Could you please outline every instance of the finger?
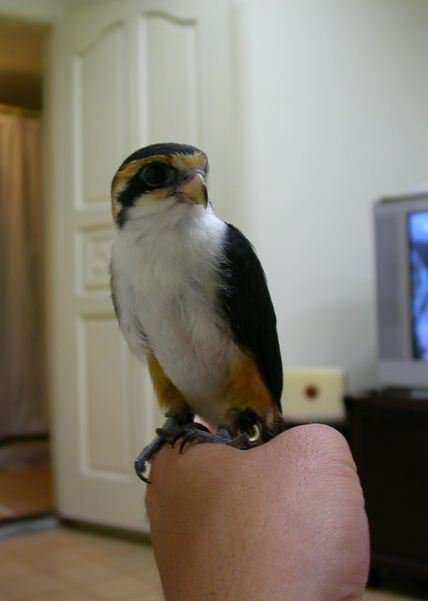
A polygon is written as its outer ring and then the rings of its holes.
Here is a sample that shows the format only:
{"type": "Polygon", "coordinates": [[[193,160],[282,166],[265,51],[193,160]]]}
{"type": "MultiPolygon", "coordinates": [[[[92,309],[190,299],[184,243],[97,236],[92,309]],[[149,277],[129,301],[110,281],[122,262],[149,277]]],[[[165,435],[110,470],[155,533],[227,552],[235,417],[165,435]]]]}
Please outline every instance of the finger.
{"type": "Polygon", "coordinates": [[[146,506],[149,514],[164,500],[171,496],[196,493],[195,488],[201,488],[205,486],[211,488],[218,479],[222,479],[227,471],[234,469],[235,462],[240,459],[241,451],[229,447],[225,445],[213,444],[197,444],[188,446],[181,455],[177,447],[172,448],[168,445],[164,446],[158,454],[153,458],[149,475],[150,483],[146,489],[146,506]]]}

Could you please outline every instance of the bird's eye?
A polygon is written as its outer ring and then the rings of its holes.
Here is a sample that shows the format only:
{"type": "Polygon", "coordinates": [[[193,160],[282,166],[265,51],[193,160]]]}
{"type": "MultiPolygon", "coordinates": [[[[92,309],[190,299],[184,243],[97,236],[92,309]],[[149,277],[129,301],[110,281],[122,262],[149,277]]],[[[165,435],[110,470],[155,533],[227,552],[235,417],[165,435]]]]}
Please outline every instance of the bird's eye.
{"type": "Polygon", "coordinates": [[[140,173],[140,177],[146,186],[152,189],[160,188],[169,186],[175,183],[176,179],[176,170],[172,167],[159,163],[151,163],[151,164],[143,168],[140,173]]]}

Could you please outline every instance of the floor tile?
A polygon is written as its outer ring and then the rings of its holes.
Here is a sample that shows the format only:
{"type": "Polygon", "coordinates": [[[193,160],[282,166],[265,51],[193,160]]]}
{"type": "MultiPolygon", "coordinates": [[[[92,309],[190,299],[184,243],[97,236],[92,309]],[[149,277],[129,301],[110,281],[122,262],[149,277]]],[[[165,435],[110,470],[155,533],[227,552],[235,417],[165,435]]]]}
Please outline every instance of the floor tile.
{"type": "Polygon", "coordinates": [[[117,599],[128,601],[134,598],[140,601],[162,601],[161,587],[151,548],[142,543],[130,542],[68,528],[58,528],[34,534],[17,536],[0,542],[0,601],[106,601],[117,599]]]}

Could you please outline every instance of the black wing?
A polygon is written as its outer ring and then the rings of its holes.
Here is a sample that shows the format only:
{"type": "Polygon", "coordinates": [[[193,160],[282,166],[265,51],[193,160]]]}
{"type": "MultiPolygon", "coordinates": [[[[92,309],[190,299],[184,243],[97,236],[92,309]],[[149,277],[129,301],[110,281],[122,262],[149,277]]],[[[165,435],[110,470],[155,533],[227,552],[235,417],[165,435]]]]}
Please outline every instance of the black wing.
{"type": "Polygon", "coordinates": [[[225,241],[225,259],[222,263],[221,275],[223,285],[220,291],[220,301],[222,311],[230,322],[233,334],[238,345],[253,355],[261,375],[277,406],[281,411],[281,398],[283,383],[283,371],[276,325],[276,318],[263,269],[258,258],[255,253],[251,244],[239,230],[228,223],[225,241]]]}

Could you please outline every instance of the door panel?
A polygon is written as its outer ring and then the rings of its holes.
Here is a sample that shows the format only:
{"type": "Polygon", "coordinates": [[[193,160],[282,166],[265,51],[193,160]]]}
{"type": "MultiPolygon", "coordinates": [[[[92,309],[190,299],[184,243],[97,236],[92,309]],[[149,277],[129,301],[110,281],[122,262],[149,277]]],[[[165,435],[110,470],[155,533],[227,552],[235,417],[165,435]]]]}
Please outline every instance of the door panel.
{"type": "Polygon", "coordinates": [[[197,61],[196,48],[197,22],[193,20],[172,19],[166,15],[150,13],[141,18],[140,33],[143,51],[140,56],[141,64],[146,66],[149,85],[147,86],[150,121],[148,127],[149,139],[190,143],[195,145],[199,144],[198,126],[197,97],[198,88],[196,62],[197,61]]]}
{"type": "Polygon", "coordinates": [[[79,399],[79,425],[82,443],[81,454],[81,469],[87,473],[126,474],[129,470],[130,445],[129,435],[132,430],[132,424],[130,416],[129,381],[126,348],[122,342],[114,319],[111,314],[103,315],[98,312],[94,315],[82,315],[78,322],[78,343],[79,367],[78,371],[79,399]],[[100,364],[106,368],[101,378],[99,372],[100,364]]]}
{"type": "Polygon", "coordinates": [[[105,186],[123,158],[126,146],[125,132],[127,119],[126,94],[127,69],[126,50],[126,27],[123,22],[113,24],[102,31],[100,35],[88,46],[75,53],[73,60],[74,124],[77,196],[76,201],[77,206],[95,203],[105,203],[108,198],[108,190],[105,186]]]}
{"type": "Polygon", "coordinates": [[[228,145],[225,132],[230,132],[230,110],[224,99],[230,92],[229,59],[229,20],[227,2],[202,3],[191,0],[126,1],[106,2],[75,9],[54,25],[51,53],[50,84],[51,143],[50,238],[51,277],[50,286],[50,349],[56,482],[59,512],[66,517],[145,531],[148,527],[144,512],[143,497],[145,488],[133,473],[133,460],[142,447],[150,441],[160,418],[146,368],[130,354],[117,326],[110,298],[108,264],[114,229],[111,218],[109,193],[111,178],[124,157],[137,148],[155,141],[179,141],[200,144],[210,155],[214,176],[212,187],[223,199],[227,196],[228,145]]]}

